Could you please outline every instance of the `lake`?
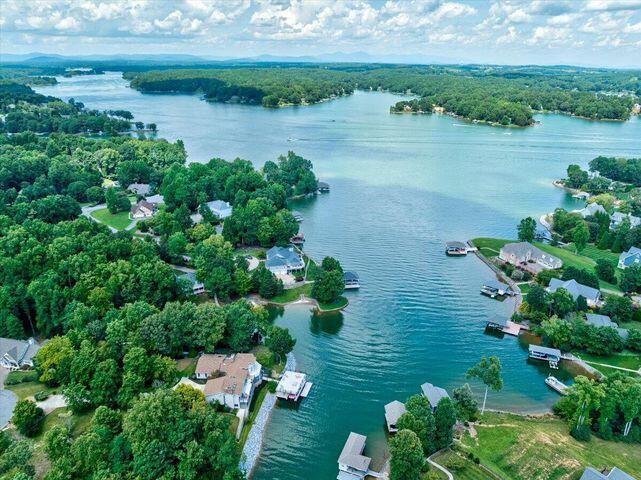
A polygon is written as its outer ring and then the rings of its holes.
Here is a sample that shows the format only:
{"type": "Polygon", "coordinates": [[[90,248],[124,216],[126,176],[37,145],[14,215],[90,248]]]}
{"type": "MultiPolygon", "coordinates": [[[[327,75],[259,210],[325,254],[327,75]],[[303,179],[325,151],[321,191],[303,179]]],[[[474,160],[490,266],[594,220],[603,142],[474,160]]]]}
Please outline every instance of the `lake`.
{"type": "MultiPolygon", "coordinates": [[[[345,268],[359,273],[362,286],[359,292],[347,292],[350,304],[341,314],[313,316],[308,307],[297,306],[273,312],[277,325],[288,327],[298,341],[294,350],[299,370],[306,372],[314,384],[311,395],[297,406],[277,405],[266,431],[264,451],[253,478],[260,480],[329,480],[337,474],[337,457],[351,430],[368,436],[367,453],[380,459],[386,450],[383,404],[418,393],[421,384],[428,381],[451,390],[465,382],[465,371],[484,355],[498,355],[503,365],[505,389],[488,395],[488,407],[526,412],[544,412],[559,398],[544,383],[548,367],[527,363],[527,346],[513,337],[498,338],[483,332],[488,317],[511,314],[511,302],[497,302],[479,294],[480,285],[493,274],[475,257],[449,258],[444,255],[444,242],[483,236],[515,238],[517,222],[525,216],[537,217],[559,206],[571,209],[583,206],[551,183],[563,176],[568,163],[584,166],[597,155],[641,157],[641,122],[637,116],[626,123],[588,121],[560,115],[537,115],[538,125],[523,129],[508,129],[472,124],[444,115],[390,115],[388,108],[400,98],[393,94],[362,92],[313,106],[270,109],[255,106],[211,104],[189,95],[144,95],[130,88],[118,73],[61,79],[58,86],[35,88],[38,92],[83,102],[92,109],[129,109],[138,121],[158,123],[159,135],[170,140],[183,139],[191,161],[206,161],[213,157],[250,159],[257,166],[291,150],[311,160],[320,179],[331,183],[331,193],[293,203],[292,207],[302,213],[307,253],[319,260],[328,254],[339,259],[345,268]]],[[[482,396],[480,385],[473,384],[474,391],[482,396]]],[[[561,371],[555,375],[566,379],[569,373],[561,371]]]]}

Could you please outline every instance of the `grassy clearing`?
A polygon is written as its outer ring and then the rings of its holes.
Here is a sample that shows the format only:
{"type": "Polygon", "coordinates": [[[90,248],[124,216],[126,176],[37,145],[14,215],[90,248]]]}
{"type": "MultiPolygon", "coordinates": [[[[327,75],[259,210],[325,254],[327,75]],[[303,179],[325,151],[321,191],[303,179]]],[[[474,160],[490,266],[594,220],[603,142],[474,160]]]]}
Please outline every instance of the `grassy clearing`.
{"type": "Polygon", "coordinates": [[[49,387],[44,384],[40,382],[34,381],[36,382],[27,382],[14,385],[5,386],[5,388],[14,392],[20,400],[31,397],[36,393],[42,391],[46,391],[52,394],[56,393],[57,389],[52,387],[49,387]]]}
{"type": "Polygon", "coordinates": [[[456,480],[486,480],[499,477],[492,477],[485,469],[468,458],[463,454],[450,450],[446,450],[433,457],[432,460],[450,470],[453,474],[456,480]]]}
{"type": "Polygon", "coordinates": [[[93,417],[94,409],[81,414],[75,415],[74,416],[68,408],[65,407],[54,410],[45,416],[42,430],[38,435],[33,438],[37,441],[44,439],[44,435],[55,425],[65,425],[70,429],[72,436],[77,437],[87,430],[93,417]]]}
{"type": "Polygon", "coordinates": [[[486,258],[493,258],[498,256],[501,248],[508,243],[513,242],[513,240],[500,239],[492,238],[476,238],[471,241],[479,250],[486,258]]]}
{"type": "Polygon", "coordinates": [[[292,302],[299,299],[299,297],[303,294],[310,297],[312,285],[311,283],[294,288],[285,290],[282,294],[274,297],[268,300],[270,302],[282,304],[292,302]]]}
{"type": "Polygon", "coordinates": [[[510,414],[487,413],[483,416],[482,423],[476,426],[477,436],[476,440],[467,433],[463,438],[463,445],[480,458],[481,463],[503,478],[517,480],[528,480],[535,478],[542,480],[577,479],[586,466],[592,466],[599,469],[616,466],[636,477],[641,476],[641,457],[638,445],[604,441],[593,436],[590,442],[579,442],[568,434],[567,425],[562,420],[550,417],[542,418],[528,418],[510,414]]]}
{"type": "Polygon", "coordinates": [[[131,222],[128,211],[111,214],[107,208],[103,208],[105,209],[100,209],[93,212],[90,214],[98,221],[118,230],[124,230],[131,222]]]}
{"type": "MultiPolygon", "coordinates": [[[[598,356],[587,353],[580,353],[577,355],[587,362],[593,362],[615,366],[635,370],[641,369],[641,355],[638,354],[629,350],[625,350],[608,356],[598,356]]],[[[612,369],[595,365],[594,366],[605,373],[612,373],[612,369]]]]}
{"type": "Polygon", "coordinates": [[[178,372],[180,377],[191,377],[195,372],[197,362],[197,358],[184,358],[176,360],[176,368],[178,372]]]}

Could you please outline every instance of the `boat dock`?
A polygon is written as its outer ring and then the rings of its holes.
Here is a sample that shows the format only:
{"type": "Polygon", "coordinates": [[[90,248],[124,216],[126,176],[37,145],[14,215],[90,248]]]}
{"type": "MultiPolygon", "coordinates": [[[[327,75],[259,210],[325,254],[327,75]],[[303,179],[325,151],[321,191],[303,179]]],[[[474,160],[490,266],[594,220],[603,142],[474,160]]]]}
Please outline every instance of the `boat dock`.
{"type": "Polygon", "coordinates": [[[456,241],[446,242],[445,254],[449,256],[466,256],[468,253],[477,251],[477,248],[466,244],[463,242],[456,241]]]}
{"type": "Polygon", "coordinates": [[[554,376],[550,375],[545,379],[545,383],[551,388],[561,395],[567,395],[568,386],[563,383],[554,376]]]}
{"type": "Polygon", "coordinates": [[[308,395],[313,385],[311,382],[307,382],[306,378],[306,374],[300,372],[296,372],[288,370],[284,372],[276,388],[276,397],[285,400],[292,400],[295,402],[302,398],[306,398],[308,395]]]}
{"type": "Polygon", "coordinates": [[[501,317],[502,318],[497,317],[491,319],[487,321],[486,327],[498,330],[506,334],[514,336],[518,336],[523,326],[514,322],[507,318],[501,317]]]}
{"type": "Polygon", "coordinates": [[[532,359],[546,361],[549,363],[550,368],[558,369],[558,364],[563,357],[561,351],[557,349],[553,348],[545,347],[538,345],[533,345],[532,343],[529,347],[529,357],[532,359]]]}
{"type": "Polygon", "coordinates": [[[344,289],[356,289],[360,288],[360,280],[358,274],[355,272],[345,271],[343,275],[344,285],[344,289]]]}

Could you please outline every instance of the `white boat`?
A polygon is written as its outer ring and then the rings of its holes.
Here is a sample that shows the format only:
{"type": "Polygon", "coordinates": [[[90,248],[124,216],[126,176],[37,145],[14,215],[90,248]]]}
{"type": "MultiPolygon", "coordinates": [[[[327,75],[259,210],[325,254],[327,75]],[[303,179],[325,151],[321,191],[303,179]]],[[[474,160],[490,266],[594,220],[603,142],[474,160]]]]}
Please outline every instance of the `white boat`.
{"type": "Polygon", "coordinates": [[[554,376],[550,375],[545,379],[545,383],[551,388],[561,395],[566,395],[567,393],[568,386],[563,383],[554,376]]]}

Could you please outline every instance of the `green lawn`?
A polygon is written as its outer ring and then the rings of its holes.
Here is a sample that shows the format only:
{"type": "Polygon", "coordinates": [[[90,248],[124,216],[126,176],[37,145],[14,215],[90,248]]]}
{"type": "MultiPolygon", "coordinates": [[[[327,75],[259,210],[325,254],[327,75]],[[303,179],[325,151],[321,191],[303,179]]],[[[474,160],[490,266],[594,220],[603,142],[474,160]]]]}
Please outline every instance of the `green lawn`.
{"type": "Polygon", "coordinates": [[[493,258],[498,256],[501,248],[506,244],[514,241],[510,240],[491,238],[476,238],[472,240],[473,245],[478,248],[481,254],[488,258],[493,258]]]}
{"type": "MultiPolygon", "coordinates": [[[[641,368],[641,355],[629,350],[625,350],[608,356],[598,356],[587,353],[579,352],[577,355],[587,362],[593,362],[631,369],[634,370],[641,368]]],[[[612,373],[614,369],[610,369],[596,365],[593,366],[605,373],[612,373]]]]}
{"type": "Polygon", "coordinates": [[[349,302],[345,296],[340,296],[335,302],[329,303],[323,303],[319,302],[319,309],[321,312],[326,311],[331,311],[343,308],[347,306],[349,302]]]}
{"type": "Polygon", "coordinates": [[[463,445],[479,457],[482,464],[489,468],[502,478],[516,480],[529,480],[535,478],[540,480],[577,479],[586,466],[592,466],[598,469],[617,466],[636,478],[641,477],[641,455],[639,455],[639,445],[604,441],[593,436],[590,442],[579,442],[569,435],[566,423],[559,419],[550,417],[542,418],[528,418],[510,414],[487,413],[483,417],[481,424],[476,425],[477,438],[473,438],[467,433],[463,438],[463,445]]]}
{"type": "Polygon", "coordinates": [[[129,218],[129,211],[121,212],[115,214],[111,214],[107,208],[103,208],[105,209],[100,209],[93,212],[91,214],[96,220],[114,228],[117,230],[123,230],[132,222],[129,218]]]}
{"type": "Polygon", "coordinates": [[[527,295],[529,291],[530,291],[533,285],[532,283],[521,283],[523,284],[519,284],[518,286],[522,294],[523,295],[527,295]]]}
{"type": "Polygon", "coordinates": [[[287,289],[280,295],[274,297],[268,300],[270,302],[277,303],[281,304],[291,302],[296,300],[303,294],[309,297],[311,293],[312,283],[291,289],[287,289]]]}
{"type": "Polygon", "coordinates": [[[73,436],[76,437],[85,432],[89,426],[94,413],[94,409],[78,415],[74,415],[65,407],[54,410],[45,416],[42,430],[38,435],[33,438],[36,440],[42,440],[45,434],[55,425],[65,425],[69,427],[73,436]]]}
{"type": "Polygon", "coordinates": [[[36,393],[40,391],[47,391],[53,394],[56,390],[56,388],[48,387],[44,384],[40,382],[34,381],[36,382],[30,382],[22,383],[14,385],[5,386],[5,388],[14,392],[18,397],[21,400],[32,396],[36,393]]]}
{"type": "Polygon", "coordinates": [[[197,362],[197,358],[183,358],[176,361],[176,368],[180,377],[185,377],[189,378],[194,374],[196,367],[197,362]]]}
{"type": "Polygon", "coordinates": [[[454,476],[456,480],[486,480],[495,478],[497,479],[500,477],[494,477],[479,465],[475,463],[462,453],[451,450],[446,450],[433,457],[432,460],[448,469],[454,476]]]}

